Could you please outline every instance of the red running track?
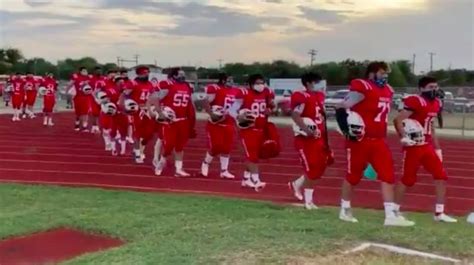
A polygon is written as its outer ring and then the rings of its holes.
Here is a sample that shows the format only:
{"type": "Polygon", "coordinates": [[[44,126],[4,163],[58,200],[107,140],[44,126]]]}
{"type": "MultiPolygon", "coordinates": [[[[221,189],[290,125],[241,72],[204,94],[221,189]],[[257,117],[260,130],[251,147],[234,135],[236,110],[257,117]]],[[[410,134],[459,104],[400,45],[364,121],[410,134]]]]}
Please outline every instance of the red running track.
{"type": "MultiPolygon", "coordinates": [[[[103,144],[100,136],[72,131],[73,118],[72,114],[62,113],[56,116],[56,127],[48,128],[42,126],[42,119],[28,120],[17,123],[12,123],[9,116],[0,115],[0,181],[20,183],[96,187],[111,189],[123,189],[148,192],[169,192],[203,194],[271,201],[281,203],[296,203],[288,189],[286,183],[302,173],[297,154],[294,150],[292,134],[290,128],[281,128],[283,151],[279,158],[261,162],[262,179],[267,182],[267,187],[259,193],[240,187],[240,180],[223,180],[218,178],[218,161],[213,162],[210,178],[201,178],[179,179],[172,177],[172,169],[170,165],[164,176],[154,177],[151,165],[151,148],[148,148],[146,165],[136,165],[132,163],[131,156],[123,157],[113,157],[107,152],[103,151],[103,144]]],[[[447,207],[449,213],[466,214],[474,208],[474,140],[441,139],[445,161],[445,165],[449,175],[447,207]]],[[[331,143],[336,159],[335,165],[328,169],[323,179],[319,182],[315,192],[315,200],[318,205],[338,205],[342,178],[345,173],[345,155],[343,138],[335,133],[331,133],[331,143]]],[[[403,209],[415,211],[431,211],[434,204],[434,189],[431,176],[420,170],[419,181],[407,194],[403,209]]],[[[207,147],[203,121],[197,124],[198,138],[190,141],[185,152],[185,168],[192,173],[197,173],[207,147]]],[[[382,205],[378,182],[364,180],[357,186],[353,202],[354,206],[380,209],[382,205]]],[[[243,169],[243,159],[238,142],[231,158],[231,171],[241,177],[243,169]]],[[[389,142],[393,152],[398,176],[401,168],[401,149],[396,137],[390,137],[389,142]]]]}

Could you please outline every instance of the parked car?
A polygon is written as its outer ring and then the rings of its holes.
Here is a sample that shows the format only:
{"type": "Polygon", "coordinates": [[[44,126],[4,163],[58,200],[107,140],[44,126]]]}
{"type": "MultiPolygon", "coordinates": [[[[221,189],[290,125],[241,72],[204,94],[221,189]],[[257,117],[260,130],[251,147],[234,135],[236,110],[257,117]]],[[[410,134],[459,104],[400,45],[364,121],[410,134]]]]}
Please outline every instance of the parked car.
{"type": "Polygon", "coordinates": [[[192,95],[192,100],[196,109],[196,111],[202,111],[204,108],[203,102],[206,97],[206,93],[204,92],[194,92],[192,95]]]}
{"type": "Polygon", "coordinates": [[[456,97],[458,98],[454,98],[454,107],[453,112],[462,113],[466,113],[473,112],[474,110],[474,102],[473,102],[468,99],[464,97],[456,97]]]}
{"type": "Polygon", "coordinates": [[[325,102],[326,115],[335,115],[336,107],[338,104],[342,102],[349,92],[349,90],[345,90],[339,90],[335,92],[333,96],[329,96],[329,94],[327,94],[325,102]]]}

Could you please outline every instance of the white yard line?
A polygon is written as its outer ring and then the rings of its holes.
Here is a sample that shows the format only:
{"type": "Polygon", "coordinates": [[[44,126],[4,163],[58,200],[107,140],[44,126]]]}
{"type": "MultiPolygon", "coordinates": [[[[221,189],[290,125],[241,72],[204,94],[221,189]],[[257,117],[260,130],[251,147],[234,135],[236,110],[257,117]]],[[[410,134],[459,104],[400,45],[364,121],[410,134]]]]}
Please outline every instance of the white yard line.
{"type": "Polygon", "coordinates": [[[348,254],[360,252],[368,249],[372,247],[382,248],[390,252],[405,255],[415,256],[439,260],[455,263],[460,263],[462,260],[452,258],[431,253],[418,251],[416,250],[401,247],[385,244],[367,242],[361,244],[354,248],[344,252],[343,254],[348,254]]]}

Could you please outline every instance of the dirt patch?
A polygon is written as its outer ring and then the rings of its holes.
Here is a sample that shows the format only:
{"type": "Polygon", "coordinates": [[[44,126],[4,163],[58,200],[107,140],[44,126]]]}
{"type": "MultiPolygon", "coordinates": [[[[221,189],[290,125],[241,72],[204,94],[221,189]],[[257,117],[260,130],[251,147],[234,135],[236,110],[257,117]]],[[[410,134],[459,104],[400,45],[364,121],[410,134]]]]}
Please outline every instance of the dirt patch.
{"type": "Polygon", "coordinates": [[[0,241],[0,264],[18,265],[31,264],[49,264],[64,261],[86,253],[95,252],[122,245],[124,242],[120,240],[100,235],[95,235],[71,229],[61,228],[19,237],[10,238],[0,241]]]}

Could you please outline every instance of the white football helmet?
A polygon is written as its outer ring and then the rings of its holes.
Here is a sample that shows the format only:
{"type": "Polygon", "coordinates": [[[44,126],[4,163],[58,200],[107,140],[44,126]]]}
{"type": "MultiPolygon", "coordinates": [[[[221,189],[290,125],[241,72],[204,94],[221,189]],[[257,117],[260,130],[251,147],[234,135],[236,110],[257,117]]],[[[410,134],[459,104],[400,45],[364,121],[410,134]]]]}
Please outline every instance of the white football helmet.
{"type": "Polygon", "coordinates": [[[93,90],[91,86],[87,84],[86,84],[82,86],[82,89],[83,93],[87,95],[92,94],[93,90]]]}
{"type": "Polygon", "coordinates": [[[423,126],[416,120],[412,119],[406,119],[403,121],[404,131],[405,137],[411,140],[416,144],[414,145],[421,145],[425,143],[425,138],[423,126]]]}
{"type": "Polygon", "coordinates": [[[13,85],[9,84],[11,85],[7,85],[4,90],[5,92],[9,92],[13,91],[13,85]]]}
{"type": "Polygon", "coordinates": [[[159,115],[156,115],[156,121],[159,122],[171,122],[176,120],[176,114],[173,109],[167,106],[163,106],[165,107],[162,107],[162,112],[164,117],[160,117],[159,115]]]}
{"type": "Polygon", "coordinates": [[[211,111],[214,115],[219,116],[223,116],[225,115],[225,111],[224,107],[218,105],[214,105],[211,107],[211,111]]]}
{"type": "MultiPolygon", "coordinates": [[[[309,130],[313,131],[317,131],[318,129],[316,124],[314,120],[310,118],[306,117],[304,117],[302,118],[305,125],[309,130]]],[[[295,122],[293,125],[293,129],[295,136],[308,136],[306,132],[299,127],[295,122]]]]}
{"type": "Polygon", "coordinates": [[[129,113],[135,113],[139,111],[139,106],[136,101],[135,101],[131,99],[126,99],[124,102],[124,107],[126,112],[129,113]]]}
{"type": "Polygon", "coordinates": [[[106,114],[109,115],[115,115],[117,111],[117,107],[114,103],[110,102],[108,102],[101,105],[101,111],[106,114]]]}
{"type": "Polygon", "coordinates": [[[38,91],[39,95],[44,96],[47,92],[47,88],[43,86],[40,86],[38,89],[38,91]]]}
{"type": "Polygon", "coordinates": [[[110,98],[109,100],[108,94],[102,91],[99,91],[95,93],[95,97],[94,98],[97,104],[103,104],[109,102],[110,98]]]}
{"type": "Polygon", "coordinates": [[[353,137],[358,141],[362,140],[362,139],[365,135],[365,124],[362,118],[358,113],[353,111],[349,111],[347,119],[347,121],[349,129],[349,135],[353,137]]]}
{"type": "Polygon", "coordinates": [[[241,128],[247,128],[253,125],[258,116],[258,113],[252,111],[252,110],[244,108],[246,109],[240,109],[239,114],[240,116],[244,116],[245,117],[245,121],[241,122],[238,122],[238,127],[241,128]]]}

